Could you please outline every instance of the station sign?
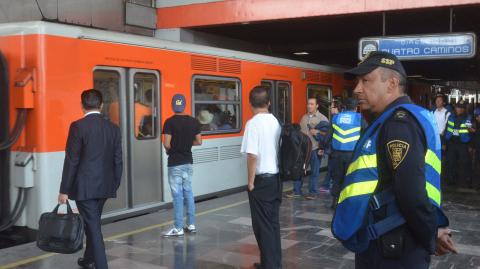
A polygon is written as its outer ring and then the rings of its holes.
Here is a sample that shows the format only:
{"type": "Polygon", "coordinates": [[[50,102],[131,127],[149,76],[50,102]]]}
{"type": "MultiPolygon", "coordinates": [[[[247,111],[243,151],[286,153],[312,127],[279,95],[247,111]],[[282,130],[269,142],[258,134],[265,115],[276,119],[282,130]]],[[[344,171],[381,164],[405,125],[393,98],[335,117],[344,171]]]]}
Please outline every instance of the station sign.
{"type": "Polygon", "coordinates": [[[473,33],[446,33],[444,34],[420,35],[372,37],[361,38],[359,42],[359,59],[362,60],[370,51],[385,51],[393,54],[402,60],[417,60],[440,59],[454,59],[471,58],[475,56],[476,50],[476,35],[473,33]]]}

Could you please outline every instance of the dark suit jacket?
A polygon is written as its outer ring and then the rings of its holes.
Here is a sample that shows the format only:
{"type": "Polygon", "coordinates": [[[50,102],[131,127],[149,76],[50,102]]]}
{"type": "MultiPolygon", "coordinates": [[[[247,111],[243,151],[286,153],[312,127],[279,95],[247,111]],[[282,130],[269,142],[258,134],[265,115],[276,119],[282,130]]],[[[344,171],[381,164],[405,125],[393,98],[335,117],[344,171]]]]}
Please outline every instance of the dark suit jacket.
{"type": "Polygon", "coordinates": [[[78,200],[84,200],[116,197],[116,192],[120,184],[123,169],[122,152],[121,135],[119,127],[107,120],[100,114],[89,114],[83,118],[72,123],[69,132],[66,149],[66,153],[61,183],[60,192],[68,195],[69,199],[78,200]]]}

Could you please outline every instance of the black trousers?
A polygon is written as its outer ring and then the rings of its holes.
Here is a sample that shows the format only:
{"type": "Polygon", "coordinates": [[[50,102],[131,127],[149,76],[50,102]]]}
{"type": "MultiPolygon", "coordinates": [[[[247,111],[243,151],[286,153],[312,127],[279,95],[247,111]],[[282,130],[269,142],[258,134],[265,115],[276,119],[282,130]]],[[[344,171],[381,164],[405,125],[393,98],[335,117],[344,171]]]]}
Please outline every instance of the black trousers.
{"type": "Polygon", "coordinates": [[[410,237],[405,240],[405,245],[401,257],[397,258],[386,258],[383,256],[379,241],[377,240],[371,242],[368,250],[363,253],[355,255],[355,269],[428,269],[430,264],[430,254],[426,249],[415,242],[413,238],[410,237]]]}
{"type": "Polygon", "coordinates": [[[470,178],[471,172],[471,160],[470,155],[468,151],[468,144],[460,142],[458,139],[453,138],[449,141],[447,141],[446,157],[447,167],[446,176],[446,180],[448,184],[459,184],[466,185],[470,178]]]}
{"type": "Polygon", "coordinates": [[[253,190],[248,192],[249,202],[250,206],[253,230],[260,250],[260,260],[261,268],[266,269],[276,269],[281,268],[281,256],[282,258],[280,231],[279,216],[279,212],[282,196],[282,183],[278,175],[268,175],[266,176],[256,176],[254,184],[255,186],[253,190]]]}
{"type": "Polygon", "coordinates": [[[333,151],[330,156],[329,162],[329,166],[331,166],[331,174],[333,181],[331,193],[332,197],[338,198],[340,193],[341,189],[349,164],[350,164],[353,152],[347,151],[333,151]]]}
{"type": "Polygon", "coordinates": [[[108,268],[104,244],[103,237],[101,229],[101,217],[103,209],[106,199],[93,199],[91,200],[76,201],[79,212],[83,218],[85,226],[86,242],[86,246],[84,256],[84,260],[88,262],[88,263],[93,262],[95,263],[95,268],[100,269],[106,269],[108,268]]]}

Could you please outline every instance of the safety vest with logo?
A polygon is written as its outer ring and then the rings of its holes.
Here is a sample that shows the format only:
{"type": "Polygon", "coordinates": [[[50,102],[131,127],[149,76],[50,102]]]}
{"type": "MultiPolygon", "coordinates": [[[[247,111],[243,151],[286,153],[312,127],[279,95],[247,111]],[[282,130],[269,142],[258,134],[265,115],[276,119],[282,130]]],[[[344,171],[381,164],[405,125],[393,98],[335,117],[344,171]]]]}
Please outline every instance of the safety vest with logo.
{"type": "Polygon", "coordinates": [[[471,138],[470,134],[468,130],[469,124],[471,127],[471,120],[467,117],[461,122],[459,126],[455,126],[455,123],[457,118],[455,114],[453,114],[448,118],[447,125],[447,129],[445,134],[445,138],[447,141],[451,139],[453,135],[454,136],[458,136],[459,137],[461,142],[465,143],[469,142],[471,138]]]}
{"type": "MultiPolygon", "coordinates": [[[[441,145],[439,136],[432,113],[425,109],[412,104],[401,104],[387,110],[369,126],[358,142],[353,154],[352,161],[348,168],[339,198],[335,214],[332,223],[332,231],[336,238],[340,240],[345,247],[354,252],[361,253],[367,249],[371,240],[376,240],[382,235],[405,223],[405,220],[398,209],[393,191],[389,189],[376,193],[378,181],[377,154],[377,138],[382,125],[394,112],[400,108],[406,109],[418,120],[426,136],[427,148],[425,155],[425,186],[428,197],[433,206],[437,209],[437,222],[439,226],[448,226],[448,220],[441,210],[441,190],[440,185],[441,161],[441,145]],[[374,221],[373,212],[386,205],[386,218],[378,222],[374,221]]],[[[398,158],[402,158],[400,152],[398,158]]]]}
{"type": "Polygon", "coordinates": [[[346,111],[338,114],[334,115],[332,121],[333,130],[332,149],[339,151],[353,151],[357,142],[360,138],[361,120],[361,114],[356,112],[350,111],[346,111]]]}

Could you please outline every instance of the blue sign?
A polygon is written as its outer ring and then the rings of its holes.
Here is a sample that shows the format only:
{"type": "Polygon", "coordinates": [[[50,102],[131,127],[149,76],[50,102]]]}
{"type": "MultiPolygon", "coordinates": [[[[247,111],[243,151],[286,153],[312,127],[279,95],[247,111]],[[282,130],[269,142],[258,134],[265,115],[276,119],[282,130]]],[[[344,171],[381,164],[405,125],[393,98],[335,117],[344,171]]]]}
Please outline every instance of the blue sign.
{"type": "Polygon", "coordinates": [[[359,44],[359,60],[363,59],[366,54],[372,51],[384,51],[392,53],[402,60],[419,60],[434,59],[471,58],[475,56],[476,50],[476,35],[473,33],[446,33],[446,34],[402,36],[380,37],[369,37],[360,39],[359,44]]]}

